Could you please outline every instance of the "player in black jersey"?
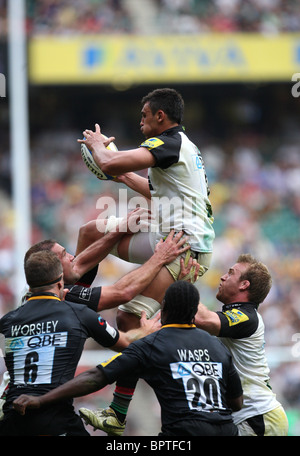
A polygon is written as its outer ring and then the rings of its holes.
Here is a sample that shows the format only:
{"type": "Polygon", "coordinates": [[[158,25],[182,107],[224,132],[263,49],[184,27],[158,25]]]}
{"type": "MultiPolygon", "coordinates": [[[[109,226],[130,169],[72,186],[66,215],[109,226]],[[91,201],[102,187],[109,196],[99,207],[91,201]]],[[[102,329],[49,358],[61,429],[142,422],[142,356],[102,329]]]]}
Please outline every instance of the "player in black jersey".
{"type": "Polygon", "coordinates": [[[114,382],[120,376],[133,374],[145,379],[154,390],[161,405],[162,436],[237,436],[237,429],[232,420],[231,410],[239,410],[242,405],[242,389],[240,380],[228,351],[218,339],[199,329],[193,324],[199,301],[199,293],[193,285],[187,282],[175,282],[166,292],[161,313],[162,329],[132,344],[121,353],[104,363],[79,375],[65,384],[40,397],[23,395],[14,401],[14,407],[22,416],[34,409],[40,409],[70,398],[86,395],[114,382]]]}
{"type": "Polygon", "coordinates": [[[47,407],[40,411],[31,411],[24,419],[12,409],[12,402],[22,393],[37,395],[43,394],[73,378],[87,338],[91,337],[101,345],[116,351],[122,350],[132,342],[157,328],[157,320],[142,320],[142,326],[136,331],[122,333],[112,327],[96,313],[87,307],[64,300],[65,294],[62,265],[56,254],[50,251],[43,251],[30,255],[25,264],[26,279],[32,293],[25,304],[3,316],[0,320],[0,332],[4,337],[5,362],[10,376],[10,382],[4,406],[4,417],[0,422],[0,435],[20,436],[31,435],[88,435],[79,416],[74,411],[71,400],[62,401],[55,406],[47,407]]]}

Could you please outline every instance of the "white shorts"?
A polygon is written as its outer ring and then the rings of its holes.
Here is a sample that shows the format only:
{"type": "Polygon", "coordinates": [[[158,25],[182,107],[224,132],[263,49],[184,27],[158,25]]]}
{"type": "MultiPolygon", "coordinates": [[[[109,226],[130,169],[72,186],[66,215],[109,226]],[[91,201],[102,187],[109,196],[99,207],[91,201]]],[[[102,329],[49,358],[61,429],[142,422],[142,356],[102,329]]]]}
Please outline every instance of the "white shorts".
{"type": "MultiPolygon", "coordinates": [[[[139,264],[144,264],[154,253],[156,245],[161,237],[155,229],[151,230],[149,224],[147,232],[139,232],[132,235],[129,245],[128,256],[129,262],[139,264]]],[[[200,266],[198,277],[199,278],[208,270],[211,260],[212,253],[208,253],[196,252],[191,250],[186,252],[182,255],[188,261],[189,257],[191,256],[196,259],[200,266]]],[[[165,266],[172,276],[174,280],[177,280],[180,273],[180,256],[173,262],[165,266]]],[[[108,218],[106,232],[113,230],[121,219],[113,216],[108,218]]],[[[118,257],[117,244],[111,252],[113,255],[118,257]]],[[[184,279],[188,281],[188,278],[184,279]]],[[[190,275],[192,275],[192,270],[190,275]]]]}
{"type": "MultiPolygon", "coordinates": [[[[157,243],[161,237],[155,229],[149,229],[145,232],[139,232],[132,235],[129,245],[128,256],[129,262],[139,264],[144,264],[153,254],[157,243]]],[[[202,253],[189,250],[182,255],[176,258],[172,263],[165,265],[175,282],[178,279],[181,271],[180,258],[184,257],[186,265],[191,255],[200,265],[197,281],[208,270],[211,260],[212,253],[202,253]]],[[[118,306],[121,311],[134,314],[140,317],[142,310],[146,312],[147,318],[151,318],[160,308],[160,303],[153,299],[139,294],[129,302],[118,306]]],[[[108,219],[106,232],[113,230],[118,223],[120,219],[113,216],[108,219]]],[[[191,280],[193,283],[194,269],[193,267],[189,274],[181,280],[191,280]]],[[[117,245],[110,253],[118,257],[117,245]]]]}

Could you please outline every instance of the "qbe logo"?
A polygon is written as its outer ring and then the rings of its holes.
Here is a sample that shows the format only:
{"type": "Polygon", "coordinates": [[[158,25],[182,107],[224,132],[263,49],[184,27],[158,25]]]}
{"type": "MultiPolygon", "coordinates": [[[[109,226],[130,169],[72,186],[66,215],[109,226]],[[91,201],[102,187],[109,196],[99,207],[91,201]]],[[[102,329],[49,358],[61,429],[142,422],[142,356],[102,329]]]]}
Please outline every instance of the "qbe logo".
{"type": "Polygon", "coordinates": [[[6,97],[6,79],[4,74],[0,73],[0,97],[6,97]]]}
{"type": "Polygon", "coordinates": [[[300,73],[296,73],[292,75],[292,82],[296,82],[295,83],[292,87],[291,92],[293,97],[297,98],[300,97],[300,73]]]}

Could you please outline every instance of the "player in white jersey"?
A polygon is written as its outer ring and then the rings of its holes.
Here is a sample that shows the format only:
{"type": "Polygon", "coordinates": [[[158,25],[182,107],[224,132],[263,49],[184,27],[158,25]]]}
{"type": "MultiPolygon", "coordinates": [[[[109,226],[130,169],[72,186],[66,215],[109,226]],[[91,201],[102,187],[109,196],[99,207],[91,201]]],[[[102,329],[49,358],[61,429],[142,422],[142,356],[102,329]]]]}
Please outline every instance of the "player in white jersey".
{"type": "Polygon", "coordinates": [[[242,381],[244,402],[241,410],[233,414],[235,423],[239,429],[239,435],[246,436],[285,436],[288,432],[288,423],[286,415],[282,406],[277,399],[269,383],[269,377],[270,371],[265,353],[264,326],[263,319],[257,310],[259,305],[263,302],[269,292],[272,282],[269,272],[266,266],[255,259],[249,254],[239,256],[236,264],[232,266],[226,274],[221,277],[221,281],[217,295],[217,299],[223,303],[222,311],[214,312],[207,309],[203,304],[199,305],[196,321],[196,325],[214,335],[220,337],[231,353],[234,364],[242,381]]]}
{"type": "MultiPolygon", "coordinates": [[[[105,147],[99,125],[96,124],[95,131],[87,130],[83,132],[85,139],[77,141],[85,143],[92,152],[95,161],[106,174],[117,176],[116,180],[125,184],[132,189],[144,196],[147,202],[151,201],[151,210],[155,220],[147,231],[124,237],[113,253],[128,261],[135,263],[144,263],[152,254],[156,244],[160,238],[165,237],[173,228],[175,232],[183,230],[188,236],[191,247],[191,255],[200,265],[198,278],[206,272],[210,264],[214,237],[212,209],[209,199],[209,191],[203,161],[199,150],[187,137],[181,125],[183,115],[184,103],[180,94],[174,90],[166,88],[155,90],[143,98],[140,124],[141,130],[146,139],[138,148],[126,151],[111,151],[105,147]],[[135,172],[148,168],[148,179],[140,176],[135,172]]],[[[137,326],[141,310],[146,310],[147,317],[151,317],[159,308],[166,290],[178,277],[180,270],[180,259],[162,270],[153,283],[141,294],[128,304],[121,306],[118,313],[118,327],[124,330],[137,326]]],[[[108,219],[107,230],[113,230],[118,219],[108,219]]],[[[116,138],[108,138],[112,141],[116,138]]]]}

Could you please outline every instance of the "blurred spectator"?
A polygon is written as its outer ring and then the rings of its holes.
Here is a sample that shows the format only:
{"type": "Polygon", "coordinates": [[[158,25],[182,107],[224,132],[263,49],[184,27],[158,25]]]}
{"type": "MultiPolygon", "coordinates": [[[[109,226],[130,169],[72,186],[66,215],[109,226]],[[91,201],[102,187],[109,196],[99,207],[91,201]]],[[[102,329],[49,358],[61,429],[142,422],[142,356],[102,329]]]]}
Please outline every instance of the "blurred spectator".
{"type": "MultiPolygon", "coordinates": [[[[151,13],[148,17],[145,33],[171,34],[196,34],[210,32],[224,33],[241,32],[253,32],[267,34],[275,34],[285,32],[300,32],[300,15],[299,2],[295,0],[149,0],[142,2],[128,2],[121,0],[26,0],[27,12],[27,28],[29,35],[43,34],[56,35],[102,34],[132,34],[141,32],[140,23],[146,10],[151,6],[151,13]]],[[[0,37],[6,34],[6,0],[0,0],[0,37]]]]}
{"type": "Polygon", "coordinates": [[[170,0],[157,0],[158,10],[157,15],[160,26],[158,33],[188,33],[219,32],[223,33],[240,32],[275,33],[286,32],[295,32],[300,30],[300,14],[298,0],[178,0],[174,1],[170,0]],[[190,28],[182,29],[182,23],[187,23],[189,18],[190,28]]]}
{"type": "Polygon", "coordinates": [[[131,31],[131,23],[129,15],[121,0],[92,0],[88,1],[80,0],[44,0],[40,1],[32,0],[27,0],[28,27],[29,34],[49,34],[53,35],[62,34],[86,34],[109,33],[127,33],[131,31]]]}

